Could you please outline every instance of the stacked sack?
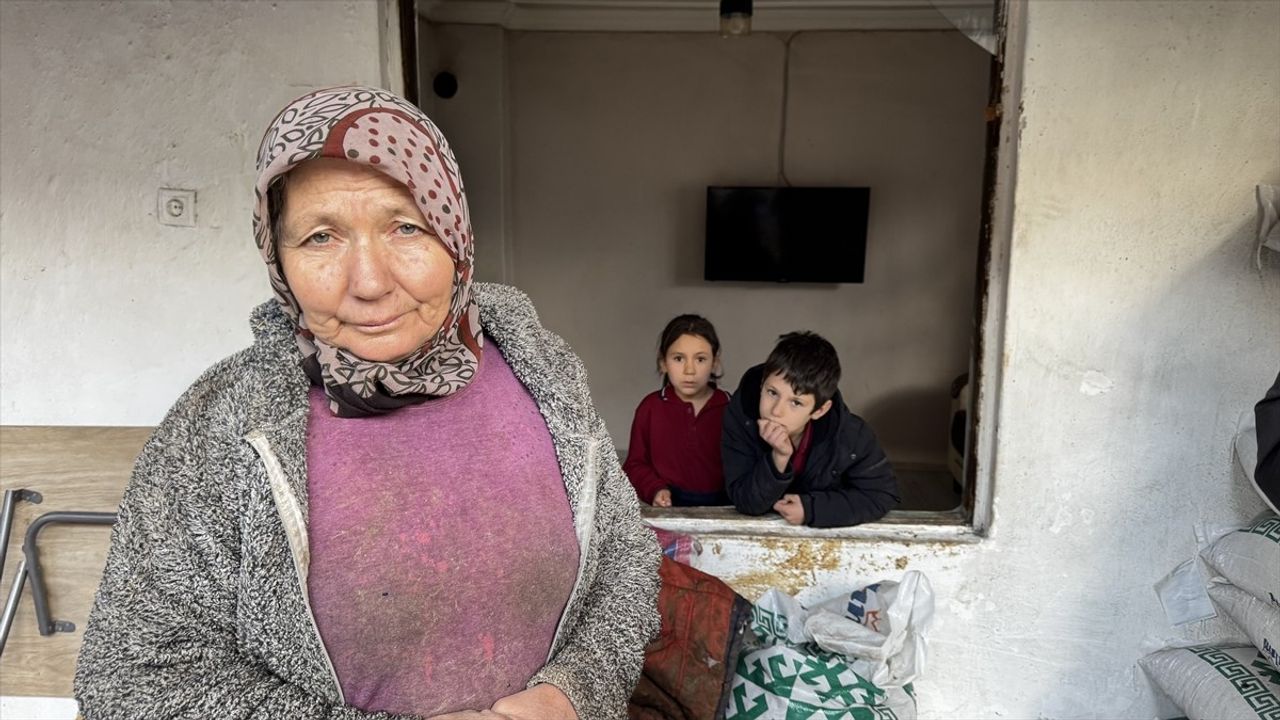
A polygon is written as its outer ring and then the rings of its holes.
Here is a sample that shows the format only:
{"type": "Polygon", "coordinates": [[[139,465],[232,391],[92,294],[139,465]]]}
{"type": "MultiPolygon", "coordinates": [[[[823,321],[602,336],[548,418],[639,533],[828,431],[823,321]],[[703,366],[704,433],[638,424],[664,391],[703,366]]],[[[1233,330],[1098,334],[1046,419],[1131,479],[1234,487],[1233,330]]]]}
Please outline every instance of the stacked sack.
{"type": "Polygon", "coordinates": [[[1221,647],[1207,645],[1160,650],[1141,659],[1138,663],[1191,720],[1229,718],[1261,718],[1265,720],[1280,720],[1280,607],[1280,516],[1266,512],[1247,527],[1225,534],[1200,553],[1215,576],[1207,592],[1221,613],[1227,616],[1248,637],[1252,645],[1221,647]]]}

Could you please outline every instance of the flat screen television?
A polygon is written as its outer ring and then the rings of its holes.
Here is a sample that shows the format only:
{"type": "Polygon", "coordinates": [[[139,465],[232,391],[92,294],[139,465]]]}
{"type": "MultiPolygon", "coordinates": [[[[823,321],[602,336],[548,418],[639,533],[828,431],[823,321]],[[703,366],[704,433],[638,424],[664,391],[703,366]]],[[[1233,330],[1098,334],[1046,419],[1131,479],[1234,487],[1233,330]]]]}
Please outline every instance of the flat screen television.
{"type": "Polygon", "coordinates": [[[709,186],[707,190],[705,260],[704,278],[709,281],[753,281],[821,283],[860,283],[864,281],[865,254],[870,187],[739,187],[709,186]]]}

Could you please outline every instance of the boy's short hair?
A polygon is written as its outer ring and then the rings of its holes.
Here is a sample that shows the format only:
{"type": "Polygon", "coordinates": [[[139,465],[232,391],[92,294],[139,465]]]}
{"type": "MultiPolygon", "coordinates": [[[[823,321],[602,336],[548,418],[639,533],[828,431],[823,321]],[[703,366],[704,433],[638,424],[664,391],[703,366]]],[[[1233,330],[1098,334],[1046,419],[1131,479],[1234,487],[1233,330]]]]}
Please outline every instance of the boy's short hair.
{"type": "Polygon", "coordinates": [[[814,394],[816,408],[833,398],[838,389],[841,371],[838,355],[833,345],[818,334],[808,331],[799,331],[782,335],[764,364],[763,375],[764,379],[778,372],[797,395],[814,394]]]}

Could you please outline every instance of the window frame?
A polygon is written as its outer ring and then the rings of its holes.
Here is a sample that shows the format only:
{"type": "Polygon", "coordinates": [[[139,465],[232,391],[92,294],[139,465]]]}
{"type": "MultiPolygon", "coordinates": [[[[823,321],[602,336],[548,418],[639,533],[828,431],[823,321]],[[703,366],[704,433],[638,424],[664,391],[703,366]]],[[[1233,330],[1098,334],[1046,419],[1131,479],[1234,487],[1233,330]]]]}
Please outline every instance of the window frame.
{"type": "Polygon", "coordinates": [[[876,522],[850,527],[822,529],[790,525],[775,515],[755,517],[738,514],[731,508],[666,508],[642,507],[642,518],[654,528],[700,536],[730,536],[973,543],[989,535],[994,521],[993,503],[996,478],[1001,380],[1005,359],[1006,316],[1020,119],[1023,56],[1025,44],[1025,3],[1014,0],[995,0],[994,9],[999,51],[992,57],[987,113],[987,131],[978,259],[976,272],[973,356],[970,375],[971,394],[965,457],[965,479],[960,507],[947,511],[894,510],[876,522]]]}

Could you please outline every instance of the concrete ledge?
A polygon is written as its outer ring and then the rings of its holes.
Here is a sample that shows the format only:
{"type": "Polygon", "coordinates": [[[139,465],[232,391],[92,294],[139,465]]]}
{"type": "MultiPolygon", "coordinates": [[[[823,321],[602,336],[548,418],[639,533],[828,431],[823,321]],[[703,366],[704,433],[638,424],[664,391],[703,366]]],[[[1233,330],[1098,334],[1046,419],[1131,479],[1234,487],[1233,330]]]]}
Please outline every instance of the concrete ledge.
{"type": "Polygon", "coordinates": [[[882,540],[896,542],[928,542],[977,543],[983,538],[974,531],[968,515],[959,509],[950,511],[893,511],[879,521],[851,527],[823,529],[789,525],[778,515],[750,516],[740,514],[731,507],[661,508],[641,506],[642,517],[649,526],[665,530],[700,536],[742,536],[856,540],[882,540]]]}

